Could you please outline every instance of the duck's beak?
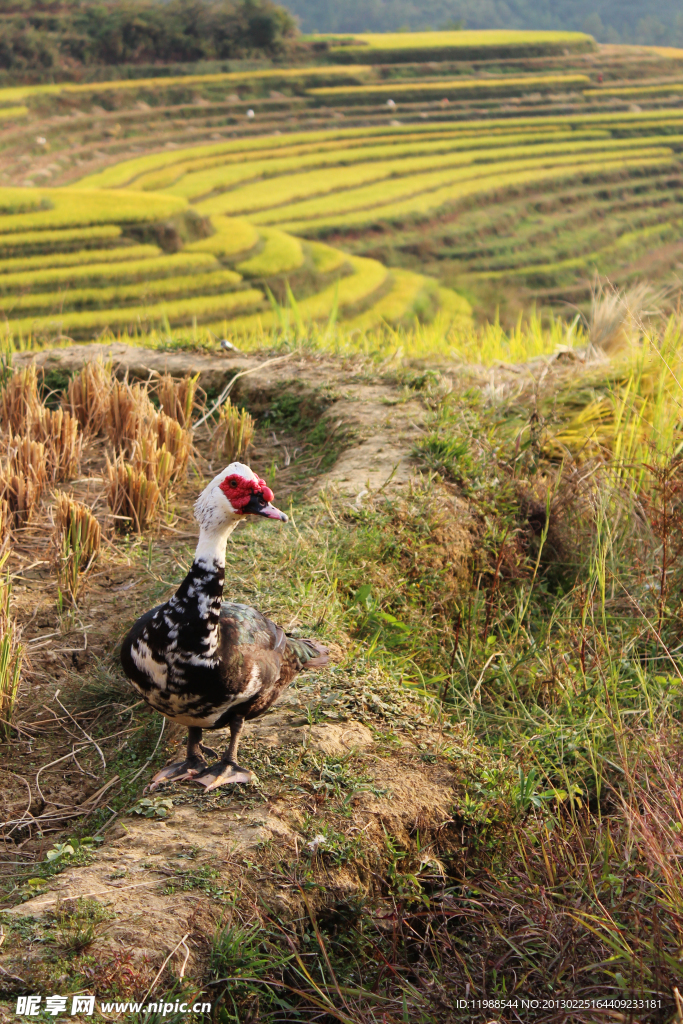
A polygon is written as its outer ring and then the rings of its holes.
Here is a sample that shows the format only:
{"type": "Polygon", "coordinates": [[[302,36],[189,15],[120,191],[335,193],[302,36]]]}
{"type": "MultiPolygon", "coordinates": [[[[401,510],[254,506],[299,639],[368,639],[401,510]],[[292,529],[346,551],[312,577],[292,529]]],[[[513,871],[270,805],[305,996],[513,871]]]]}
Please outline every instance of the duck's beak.
{"type": "Polygon", "coordinates": [[[247,514],[258,515],[267,518],[287,522],[288,518],[287,515],[278,509],[265,499],[261,493],[254,492],[248,503],[242,510],[243,514],[247,514]]]}

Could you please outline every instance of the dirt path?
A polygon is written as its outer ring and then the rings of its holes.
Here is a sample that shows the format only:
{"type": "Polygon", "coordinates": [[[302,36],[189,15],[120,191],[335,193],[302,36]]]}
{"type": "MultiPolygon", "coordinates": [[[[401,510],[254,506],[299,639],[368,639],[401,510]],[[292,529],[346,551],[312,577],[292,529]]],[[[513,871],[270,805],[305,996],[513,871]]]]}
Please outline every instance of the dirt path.
{"type": "Polygon", "coordinates": [[[199,373],[199,384],[211,394],[217,394],[236,373],[247,373],[236,385],[233,397],[238,396],[248,407],[263,410],[280,393],[295,386],[304,390],[325,390],[328,407],[323,414],[333,430],[343,429],[354,443],[344,449],[334,465],[317,479],[317,488],[335,488],[362,501],[363,492],[404,486],[415,473],[416,467],[410,453],[424,426],[425,408],[418,399],[402,394],[393,383],[368,382],[358,364],[345,364],[310,352],[303,357],[293,354],[258,370],[271,357],[190,352],[163,352],[115,343],[106,345],[93,343],[64,348],[17,354],[12,361],[16,367],[35,361],[48,374],[69,374],[79,370],[84,363],[99,357],[112,360],[119,374],[146,381],[151,375],[167,372],[174,376],[199,373]]]}

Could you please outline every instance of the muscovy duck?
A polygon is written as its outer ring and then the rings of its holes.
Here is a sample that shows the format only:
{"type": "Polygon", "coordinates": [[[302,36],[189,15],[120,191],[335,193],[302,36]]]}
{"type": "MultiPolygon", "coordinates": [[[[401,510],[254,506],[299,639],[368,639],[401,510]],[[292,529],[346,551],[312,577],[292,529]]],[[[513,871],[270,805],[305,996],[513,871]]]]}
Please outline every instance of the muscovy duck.
{"type": "Polygon", "coordinates": [[[164,604],[151,609],[136,622],[123,641],[120,659],[125,673],[148,704],[169,719],[189,727],[186,760],[167,765],[152,778],[151,789],[166,781],[194,780],[208,791],[226,784],[251,782],[252,774],[239,766],[236,761],[239,739],[245,720],[256,718],[269,709],[300,670],[323,666],[329,661],[327,649],[314,640],[292,638],[255,608],[223,601],[226,542],[242,517],[253,515],[286,522],[288,517],[272,505],[273,491],[247,466],[234,462],[214,478],[199,496],[193,511],[201,529],[193,563],[177,592],[164,604]],[[215,752],[202,744],[202,730],[230,727],[230,741],[225,754],[210,766],[204,755],[219,758],[215,752]]]}

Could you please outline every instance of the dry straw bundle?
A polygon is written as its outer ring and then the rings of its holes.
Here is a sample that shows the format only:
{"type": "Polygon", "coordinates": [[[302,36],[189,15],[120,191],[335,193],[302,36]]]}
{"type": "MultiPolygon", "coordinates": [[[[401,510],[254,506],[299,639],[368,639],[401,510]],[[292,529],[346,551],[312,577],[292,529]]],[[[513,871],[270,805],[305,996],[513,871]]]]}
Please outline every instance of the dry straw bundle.
{"type": "Polygon", "coordinates": [[[107,497],[109,506],[116,520],[117,528],[123,532],[130,530],[140,533],[155,519],[161,497],[161,491],[155,479],[149,477],[146,468],[139,468],[124,461],[123,456],[119,455],[112,461],[107,457],[106,467],[107,479],[107,497]]]}
{"type": "Polygon", "coordinates": [[[37,369],[35,363],[31,363],[26,367],[15,371],[5,385],[0,393],[0,423],[4,429],[8,429],[15,433],[25,432],[38,414],[42,404],[38,391],[37,369]]]}
{"type": "Polygon", "coordinates": [[[11,526],[15,528],[28,524],[40,499],[41,492],[32,477],[19,472],[13,472],[5,467],[0,473],[0,492],[2,499],[7,505],[9,512],[11,526]]]}
{"type": "MultiPolygon", "coordinates": [[[[8,543],[10,532],[12,519],[9,504],[5,497],[0,497],[0,555],[3,554],[8,543]]],[[[4,489],[2,479],[0,476],[0,489],[4,489]]]]}
{"type": "Polygon", "coordinates": [[[234,406],[229,399],[220,407],[218,424],[214,437],[214,444],[217,450],[221,452],[229,463],[244,457],[252,441],[255,427],[253,419],[247,411],[234,406]]]}
{"type": "Polygon", "coordinates": [[[34,437],[45,444],[49,471],[52,478],[60,481],[74,479],[80,472],[83,438],[77,419],[62,408],[51,410],[42,405],[31,426],[31,432],[34,437]]]}
{"type": "Polygon", "coordinates": [[[156,411],[150,400],[147,388],[141,384],[130,385],[127,381],[114,380],[110,391],[106,419],[106,426],[109,438],[115,449],[127,455],[131,453],[136,443],[143,434],[147,425],[155,421],[156,411]]]}
{"type": "Polygon", "coordinates": [[[57,567],[61,586],[75,602],[82,582],[95,560],[100,549],[101,541],[101,532],[99,523],[88,507],[62,492],[57,492],[54,516],[54,537],[57,554],[57,567]]]}
{"type": "Polygon", "coordinates": [[[100,435],[104,430],[110,403],[109,397],[113,382],[111,360],[105,363],[101,357],[97,360],[85,364],[79,373],[71,379],[62,403],[72,416],[77,420],[84,432],[92,436],[100,435]]]}
{"type": "Polygon", "coordinates": [[[177,422],[182,428],[188,428],[191,423],[192,413],[195,408],[199,374],[193,376],[187,375],[179,381],[174,381],[170,374],[165,374],[160,377],[155,389],[163,413],[177,422]]]}
{"type": "Polygon", "coordinates": [[[173,480],[176,480],[185,473],[193,448],[191,431],[183,428],[180,422],[161,411],[156,417],[156,427],[159,444],[173,456],[174,462],[173,480]]]}
{"type": "MultiPolygon", "coordinates": [[[[17,626],[10,613],[11,585],[8,573],[0,581],[0,732],[6,740],[9,736],[13,714],[17,699],[24,648],[19,641],[17,626]]],[[[0,562],[1,569],[5,557],[0,562]]]]}
{"type": "Polygon", "coordinates": [[[7,443],[7,449],[8,467],[11,472],[21,473],[34,479],[41,492],[48,482],[46,445],[42,442],[25,435],[13,437],[10,433],[7,443]]]}

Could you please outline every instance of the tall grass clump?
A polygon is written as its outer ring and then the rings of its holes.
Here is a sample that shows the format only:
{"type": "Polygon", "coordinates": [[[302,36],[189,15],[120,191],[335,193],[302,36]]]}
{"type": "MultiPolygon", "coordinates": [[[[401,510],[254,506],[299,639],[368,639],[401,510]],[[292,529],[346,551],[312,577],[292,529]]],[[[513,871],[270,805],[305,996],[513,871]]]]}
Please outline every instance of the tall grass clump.
{"type": "Polygon", "coordinates": [[[54,537],[57,554],[57,570],[61,587],[75,602],[83,582],[99,554],[101,543],[101,531],[99,523],[89,508],[63,492],[58,492],[55,497],[54,524],[54,537]]]}
{"type": "MultiPolygon", "coordinates": [[[[9,574],[0,579],[0,733],[5,740],[9,738],[14,710],[17,700],[24,649],[20,642],[17,624],[11,615],[10,605],[11,597],[11,584],[9,574]]],[[[0,570],[5,560],[6,555],[0,562],[0,570]]]]}
{"type": "Polygon", "coordinates": [[[228,397],[219,410],[218,423],[214,436],[214,446],[225,458],[228,463],[242,459],[246,455],[253,438],[255,427],[254,420],[246,410],[233,405],[228,397]]]}

